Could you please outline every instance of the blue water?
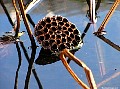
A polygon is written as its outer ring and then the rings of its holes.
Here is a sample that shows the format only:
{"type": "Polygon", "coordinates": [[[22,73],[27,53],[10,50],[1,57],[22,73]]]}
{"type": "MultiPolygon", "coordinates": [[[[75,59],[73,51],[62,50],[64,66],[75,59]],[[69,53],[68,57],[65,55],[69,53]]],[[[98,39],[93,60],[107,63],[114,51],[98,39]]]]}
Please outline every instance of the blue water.
{"type": "MultiPolygon", "coordinates": [[[[98,84],[106,79],[110,78],[113,75],[120,72],[120,55],[119,51],[116,50],[98,38],[93,35],[93,32],[98,29],[108,11],[112,4],[108,4],[107,2],[103,2],[101,4],[100,10],[98,10],[98,17],[99,15],[98,21],[95,25],[95,26],[91,25],[88,32],[84,39],[84,44],[82,48],[78,51],[76,52],[75,56],[86,63],[87,66],[92,70],[96,83],[98,84]],[[102,61],[103,68],[103,69],[105,69],[100,71],[101,61],[102,61]],[[99,53],[96,49],[99,48],[98,50],[100,51],[99,53]],[[105,6],[105,8],[102,7],[105,6]],[[100,57],[98,56],[101,55],[100,57]]],[[[61,15],[68,18],[71,22],[75,24],[82,34],[86,26],[89,21],[87,17],[85,16],[86,14],[87,8],[88,10],[87,3],[84,1],[72,0],[57,0],[51,1],[47,0],[43,0],[37,7],[30,12],[29,13],[35,23],[36,23],[50,12],[54,13],[56,15],[61,15]]],[[[34,64],[34,66],[36,70],[41,82],[44,89],[82,89],[71,76],[67,71],[60,60],[58,62],[51,64],[43,66],[41,66],[34,64]]],[[[15,45],[16,44],[9,44],[4,46],[0,45],[0,89],[12,89],[14,88],[14,84],[15,74],[17,68],[18,62],[18,58],[17,51],[15,45]]],[[[119,6],[117,9],[110,20],[105,29],[108,33],[104,36],[106,37],[117,44],[120,45],[120,10],[119,6]]],[[[21,49],[22,55],[22,64],[19,72],[18,85],[18,89],[22,89],[24,88],[24,84],[27,71],[28,63],[24,55],[22,50],[21,49]]],[[[0,9],[0,35],[4,34],[4,32],[12,30],[12,28],[9,22],[8,21],[6,16],[2,10],[1,6],[0,9]]],[[[99,89],[107,89],[105,88],[114,89],[120,89],[120,74],[117,76],[105,83],[100,86],[99,89]]],[[[82,80],[87,84],[88,84],[86,78],[84,71],[84,70],[71,61],[70,65],[75,72],[79,77],[82,80]]],[[[30,41],[26,32],[21,38],[21,39],[24,43],[29,55],[30,55],[31,51],[31,50],[27,48],[31,46],[30,41]]],[[[29,88],[32,89],[38,89],[38,87],[35,79],[33,75],[33,73],[31,76],[29,88]]],[[[20,30],[22,31],[26,31],[23,21],[21,21],[21,25],[20,30]]],[[[36,58],[37,58],[40,48],[41,47],[37,48],[36,58]]],[[[31,26],[32,31],[34,31],[33,27],[31,26]]],[[[113,3],[112,1],[108,1],[108,2],[112,2],[113,3]]],[[[37,45],[39,45],[38,42],[37,45]]]]}

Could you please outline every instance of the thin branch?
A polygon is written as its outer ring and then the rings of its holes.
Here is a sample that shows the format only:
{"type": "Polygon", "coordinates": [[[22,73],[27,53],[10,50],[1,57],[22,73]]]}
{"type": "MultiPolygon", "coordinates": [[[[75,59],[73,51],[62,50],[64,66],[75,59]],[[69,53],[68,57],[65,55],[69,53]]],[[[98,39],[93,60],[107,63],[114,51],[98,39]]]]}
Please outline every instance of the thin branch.
{"type": "Polygon", "coordinates": [[[104,19],[104,20],[99,28],[97,32],[94,33],[101,32],[102,32],[110,19],[114,12],[118,6],[120,2],[120,0],[116,0],[109,11],[104,19]]]}
{"type": "Polygon", "coordinates": [[[23,1],[22,0],[18,0],[18,2],[20,9],[23,20],[27,31],[29,37],[31,42],[31,44],[34,48],[34,45],[36,48],[36,44],[34,38],[32,34],[32,31],[29,25],[28,20],[26,16],[26,14],[24,8],[23,1]]]}
{"type": "Polygon", "coordinates": [[[0,3],[2,7],[3,8],[5,13],[6,13],[8,19],[13,28],[14,28],[14,24],[11,18],[7,9],[4,4],[3,0],[0,0],[0,3]]]}
{"type": "Polygon", "coordinates": [[[19,61],[18,66],[16,73],[15,80],[14,89],[18,89],[18,74],[21,64],[22,60],[20,47],[19,46],[17,41],[16,46],[18,54],[19,61]]]}
{"type": "Polygon", "coordinates": [[[31,56],[28,68],[28,71],[26,77],[24,89],[28,89],[30,79],[31,73],[33,67],[33,63],[35,58],[36,50],[36,44],[33,36],[32,33],[31,29],[28,23],[28,18],[27,20],[26,14],[24,9],[23,2],[22,0],[18,0],[18,2],[22,16],[26,29],[29,36],[29,38],[31,42],[32,49],[31,56]]]}
{"type": "MultiPolygon", "coordinates": [[[[34,65],[32,71],[35,78],[39,87],[39,89],[43,89],[42,85],[36,71],[34,67],[34,65]]],[[[28,55],[27,51],[23,43],[24,42],[20,42],[20,44],[23,50],[25,56],[29,64],[30,59],[28,55]]]]}
{"type": "Polygon", "coordinates": [[[106,38],[102,35],[98,36],[96,36],[111,46],[115,49],[119,51],[120,51],[120,46],[114,43],[108,39],[106,38]]]}
{"type": "Polygon", "coordinates": [[[26,14],[27,17],[32,26],[35,27],[35,24],[32,19],[30,15],[28,14],[26,14]]]}
{"type": "Polygon", "coordinates": [[[15,33],[15,36],[17,39],[19,31],[20,27],[20,15],[16,5],[16,1],[14,0],[12,0],[12,2],[16,12],[16,15],[17,23],[14,29],[15,33]]]}
{"type": "Polygon", "coordinates": [[[84,30],[84,31],[81,36],[81,40],[82,38],[82,41],[85,36],[91,24],[92,23],[88,23],[85,29],[84,30]]]}

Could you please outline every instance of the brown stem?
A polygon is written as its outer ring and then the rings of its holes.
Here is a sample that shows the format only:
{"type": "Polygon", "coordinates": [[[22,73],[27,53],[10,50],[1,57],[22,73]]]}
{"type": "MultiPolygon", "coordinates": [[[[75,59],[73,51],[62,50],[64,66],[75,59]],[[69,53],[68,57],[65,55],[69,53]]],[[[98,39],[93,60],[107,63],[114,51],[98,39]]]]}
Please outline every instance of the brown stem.
{"type": "Polygon", "coordinates": [[[119,4],[120,2],[120,0],[116,0],[111,8],[105,18],[98,30],[98,32],[99,32],[103,31],[105,27],[112,15],[119,4]]]}
{"type": "Polygon", "coordinates": [[[120,51],[120,46],[114,43],[110,40],[105,37],[106,36],[101,35],[100,36],[96,36],[105,42],[112,47],[117,50],[120,51]]]}
{"type": "Polygon", "coordinates": [[[31,28],[30,27],[28,23],[28,18],[27,20],[26,14],[24,9],[23,0],[18,0],[18,2],[20,9],[23,20],[28,34],[31,42],[32,46],[36,46],[34,38],[32,34],[31,28]]]}
{"type": "Polygon", "coordinates": [[[24,8],[23,1],[22,0],[18,0],[18,2],[20,9],[23,20],[28,34],[29,36],[29,38],[31,42],[32,49],[31,56],[28,68],[28,71],[26,76],[24,89],[28,89],[30,78],[33,66],[34,58],[35,60],[36,48],[36,44],[33,36],[32,33],[31,29],[28,23],[28,18],[27,20],[26,14],[24,8]]]}
{"type": "Polygon", "coordinates": [[[15,80],[14,89],[18,89],[18,74],[21,64],[22,60],[20,47],[19,46],[17,41],[16,46],[18,54],[19,61],[18,66],[16,73],[15,80]]]}
{"type": "Polygon", "coordinates": [[[64,55],[64,52],[61,52],[60,57],[61,60],[65,67],[71,75],[79,85],[80,85],[85,89],[89,89],[89,87],[81,81],[71,68],[67,62],[64,55]]]}
{"type": "MultiPolygon", "coordinates": [[[[39,89],[43,89],[42,85],[36,71],[33,65],[32,72],[37,82],[39,89]]],[[[28,55],[27,51],[23,43],[24,42],[20,42],[21,47],[23,50],[25,56],[29,64],[30,60],[30,59],[28,55]]]]}
{"type": "Polygon", "coordinates": [[[84,70],[86,74],[87,79],[91,89],[97,89],[97,88],[93,75],[91,70],[87,67],[85,63],[80,60],[71,53],[70,54],[69,50],[65,49],[63,50],[63,54],[72,60],[80,66],[83,67],[84,70]]]}
{"type": "Polygon", "coordinates": [[[14,29],[15,33],[15,37],[18,37],[18,35],[20,27],[20,15],[16,5],[16,1],[14,0],[12,0],[13,5],[15,9],[16,13],[17,24],[14,29]]]}
{"type": "Polygon", "coordinates": [[[4,4],[3,0],[0,0],[0,3],[5,13],[6,14],[9,21],[12,26],[13,28],[14,26],[14,24],[11,18],[7,9],[4,4]]]}

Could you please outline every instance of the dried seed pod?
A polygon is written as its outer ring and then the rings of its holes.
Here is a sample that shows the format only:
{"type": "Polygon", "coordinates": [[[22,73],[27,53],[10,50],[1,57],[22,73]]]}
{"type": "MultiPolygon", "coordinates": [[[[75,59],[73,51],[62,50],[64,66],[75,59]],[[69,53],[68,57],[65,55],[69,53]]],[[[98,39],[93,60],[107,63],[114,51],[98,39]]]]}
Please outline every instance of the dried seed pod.
{"type": "Polygon", "coordinates": [[[78,49],[80,48],[80,44],[82,44],[81,36],[79,31],[78,31],[76,27],[73,23],[69,22],[67,18],[60,16],[54,16],[52,17],[46,17],[39,21],[37,25],[35,27],[35,32],[34,30],[35,38],[36,36],[38,42],[41,44],[44,49],[48,49],[52,52],[56,54],[59,54],[59,52],[66,48],[70,50],[78,49]]]}

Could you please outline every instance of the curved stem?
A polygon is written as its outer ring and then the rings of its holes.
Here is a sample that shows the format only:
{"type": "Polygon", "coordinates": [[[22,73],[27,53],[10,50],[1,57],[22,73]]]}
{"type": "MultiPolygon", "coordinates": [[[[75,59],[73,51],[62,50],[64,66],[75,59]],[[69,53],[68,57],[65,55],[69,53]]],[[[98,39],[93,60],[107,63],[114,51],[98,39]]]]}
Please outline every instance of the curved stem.
{"type": "Polygon", "coordinates": [[[62,56],[63,54],[72,60],[76,63],[81,67],[83,67],[84,70],[89,84],[90,85],[90,89],[97,89],[97,88],[93,75],[91,70],[87,67],[85,63],[80,60],[71,53],[70,54],[69,50],[65,49],[62,51],[62,56]]]}
{"type": "Polygon", "coordinates": [[[65,58],[64,53],[63,51],[60,55],[60,58],[62,62],[68,71],[78,84],[80,85],[85,89],[89,89],[89,87],[81,81],[71,68],[68,64],[65,58]]]}

